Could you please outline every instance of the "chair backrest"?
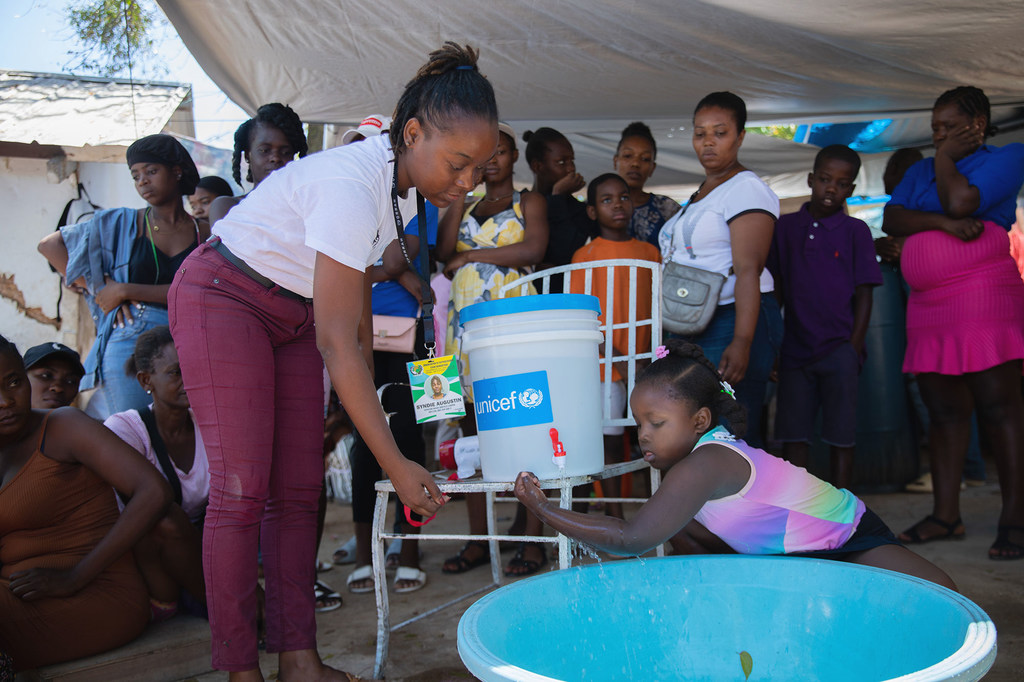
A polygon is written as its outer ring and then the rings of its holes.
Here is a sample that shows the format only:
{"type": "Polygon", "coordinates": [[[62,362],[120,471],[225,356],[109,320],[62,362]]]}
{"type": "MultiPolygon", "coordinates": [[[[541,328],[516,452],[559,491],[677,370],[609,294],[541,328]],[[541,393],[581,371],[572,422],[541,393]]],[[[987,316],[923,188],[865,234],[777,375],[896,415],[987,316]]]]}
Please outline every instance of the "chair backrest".
{"type": "Polygon", "coordinates": [[[628,398],[635,384],[638,360],[650,358],[653,362],[655,348],[661,343],[661,316],[660,311],[661,265],[651,261],[632,259],[612,259],[559,266],[526,275],[499,288],[498,297],[504,297],[510,292],[518,290],[520,295],[528,295],[531,283],[541,296],[550,293],[552,277],[563,277],[563,291],[568,291],[572,272],[583,271],[583,293],[593,294],[593,273],[598,270],[605,270],[606,289],[604,293],[605,311],[605,323],[598,327],[605,337],[604,348],[613,349],[612,337],[614,330],[628,329],[628,345],[625,355],[606,354],[601,360],[602,382],[603,426],[634,425],[627,407],[626,417],[612,417],[611,412],[611,380],[613,363],[626,362],[627,370],[624,376],[628,398]],[[638,273],[644,269],[650,272],[650,287],[651,312],[649,317],[638,318],[637,299],[639,282],[638,273]],[[615,310],[616,296],[628,295],[629,307],[628,319],[616,322],[607,312],[615,310]],[[628,289],[616,291],[614,274],[616,268],[628,268],[628,289]],[[649,326],[651,330],[649,347],[637,348],[637,328],[649,326]]]}

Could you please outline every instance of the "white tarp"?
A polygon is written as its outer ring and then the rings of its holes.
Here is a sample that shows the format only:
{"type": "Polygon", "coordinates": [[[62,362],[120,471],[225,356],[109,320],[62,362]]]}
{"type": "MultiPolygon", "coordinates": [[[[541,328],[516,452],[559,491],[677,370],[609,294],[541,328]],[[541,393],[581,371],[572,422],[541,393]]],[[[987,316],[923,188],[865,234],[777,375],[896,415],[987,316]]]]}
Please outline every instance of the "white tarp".
{"type": "MultiPolygon", "coordinates": [[[[746,99],[751,124],[899,119],[888,140],[893,148],[928,143],[928,111],[939,93],[961,83],[982,87],[994,103],[996,121],[1019,121],[1024,101],[1024,3],[1019,0],[978,0],[968,3],[939,0],[786,0],[429,0],[312,0],[302,3],[273,0],[157,0],[190,50],[217,85],[248,112],[269,101],[288,102],[306,121],[351,124],[370,113],[390,113],[402,89],[431,50],[450,39],[481,48],[480,68],[495,85],[500,112],[518,131],[549,124],[570,135],[585,177],[610,169],[610,156],[622,128],[633,119],[649,123],[660,146],[654,185],[681,185],[699,180],[701,173],[690,148],[688,126],[694,104],[707,92],[730,89],[746,99]]],[[[773,139],[756,145],[749,135],[740,160],[762,175],[807,171],[814,149],[773,139]]],[[[524,165],[516,176],[528,179],[524,165]]]]}

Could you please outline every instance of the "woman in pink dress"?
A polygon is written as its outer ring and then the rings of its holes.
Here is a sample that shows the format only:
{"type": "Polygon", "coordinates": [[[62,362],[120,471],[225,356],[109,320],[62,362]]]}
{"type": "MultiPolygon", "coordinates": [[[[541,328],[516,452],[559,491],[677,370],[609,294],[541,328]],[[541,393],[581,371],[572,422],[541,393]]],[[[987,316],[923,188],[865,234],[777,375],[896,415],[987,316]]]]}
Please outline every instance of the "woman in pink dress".
{"type": "Polygon", "coordinates": [[[984,144],[992,132],[989,101],[979,88],[959,87],[942,94],[934,105],[931,125],[936,157],[922,160],[910,168],[885,209],[884,230],[893,236],[907,236],[901,258],[904,274],[911,289],[907,313],[907,347],[903,371],[915,374],[931,419],[929,446],[934,486],[934,512],[899,536],[905,544],[962,538],[965,531],[959,508],[959,487],[968,442],[972,410],[977,410],[979,423],[996,458],[1003,502],[996,541],[989,550],[990,559],[1003,560],[1024,558],[1024,402],[1021,395],[1022,360],[1024,356],[1024,284],[1011,257],[1007,232],[1013,222],[1016,197],[1024,181],[1024,144],[995,147],[984,144]]]}

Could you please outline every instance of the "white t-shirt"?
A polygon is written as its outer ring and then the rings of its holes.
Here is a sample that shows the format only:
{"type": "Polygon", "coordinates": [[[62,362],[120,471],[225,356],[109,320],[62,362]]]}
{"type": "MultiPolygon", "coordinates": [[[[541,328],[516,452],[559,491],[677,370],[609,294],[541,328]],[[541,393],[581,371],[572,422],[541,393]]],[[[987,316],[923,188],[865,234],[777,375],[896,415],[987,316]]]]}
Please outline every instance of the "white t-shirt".
{"type": "MultiPolygon", "coordinates": [[[[678,263],[720,273],[727,277],[719,299],[719,306],[735,302],[735,276],[731,271],[733,264],[732,258],[730,221],[744,214],[755,211],[765,212],[778,219],[780,207],[778,196],[752,171],[742,171],[714,189],[705,197],[669,219],[661,229],[659,240],[663,263],[673,260],[678,263]],[[685,249],[688,234],[691,250],[685,249]]],[[[760,290],[763,294],[774,290],[773,277],[765,267],[760,276],[760,290]]]]}
{"type": "MultiPolygon", "coordinates": [[[[387,135],[382,135],[356,143],[323,151],[292,162],[269,175],[223,219],[215,223],[212,230],[232,252],[257,272],[283,287],[308,298],[313,296],[313,273],[316,253],[320,252],[348,267],[364,271],[381,257],[385,248],[396,236],[391,196],[394,158],[387,135]]],[[[413,216],[415,212],[415,193],[409,190],[413,216]]],[[[406,216],[410,200],[405,199],[401,210],[406,216]]]]}
{"type": "MultiPolygon", "coordinates": [[[[182,508],[190,520],[194,522],[201,518],[207,507],[210,488],[210,475],[207,454],[198,428],[195,428],[195,452],[193,464],[190,471],[184,472],[175,465],[175,471],[180,481],[182,494],[182,508]]],[[[144,423],[137,410],[129,410],[109,416],[104,424],[127,444],[145,456],[160,473],[164,474],[144,423]]],[[[118,496],[119,507],[123,510],[123,503],[118,496]]]]}

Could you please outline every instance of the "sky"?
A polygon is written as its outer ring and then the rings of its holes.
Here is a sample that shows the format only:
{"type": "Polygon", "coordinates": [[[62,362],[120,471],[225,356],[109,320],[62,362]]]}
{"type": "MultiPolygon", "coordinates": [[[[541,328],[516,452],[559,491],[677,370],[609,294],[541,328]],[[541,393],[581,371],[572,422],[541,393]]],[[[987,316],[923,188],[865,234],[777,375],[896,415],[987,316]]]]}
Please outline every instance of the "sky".
{"type": "MultiPolygon", "coordinates": [[[[75,47],[77,41],[65,18],[64,9],[70,0],[0,0],[0,69],[54,73],[70,73],[71,57],[66,53],[75,47]]],[[[143,0],[155,10],[162,23],[154,35],[157,58],[149,60],[151,64],[163,64],[164,71],[149,67],[133,74],[135,78],[190,83],[193,89],[196,136],[199,141],[218,147],[231,149],[233,131],[248,117],[243,110],[230,101],[208,77],[188,51],[153,0],[143,0]]]]}

